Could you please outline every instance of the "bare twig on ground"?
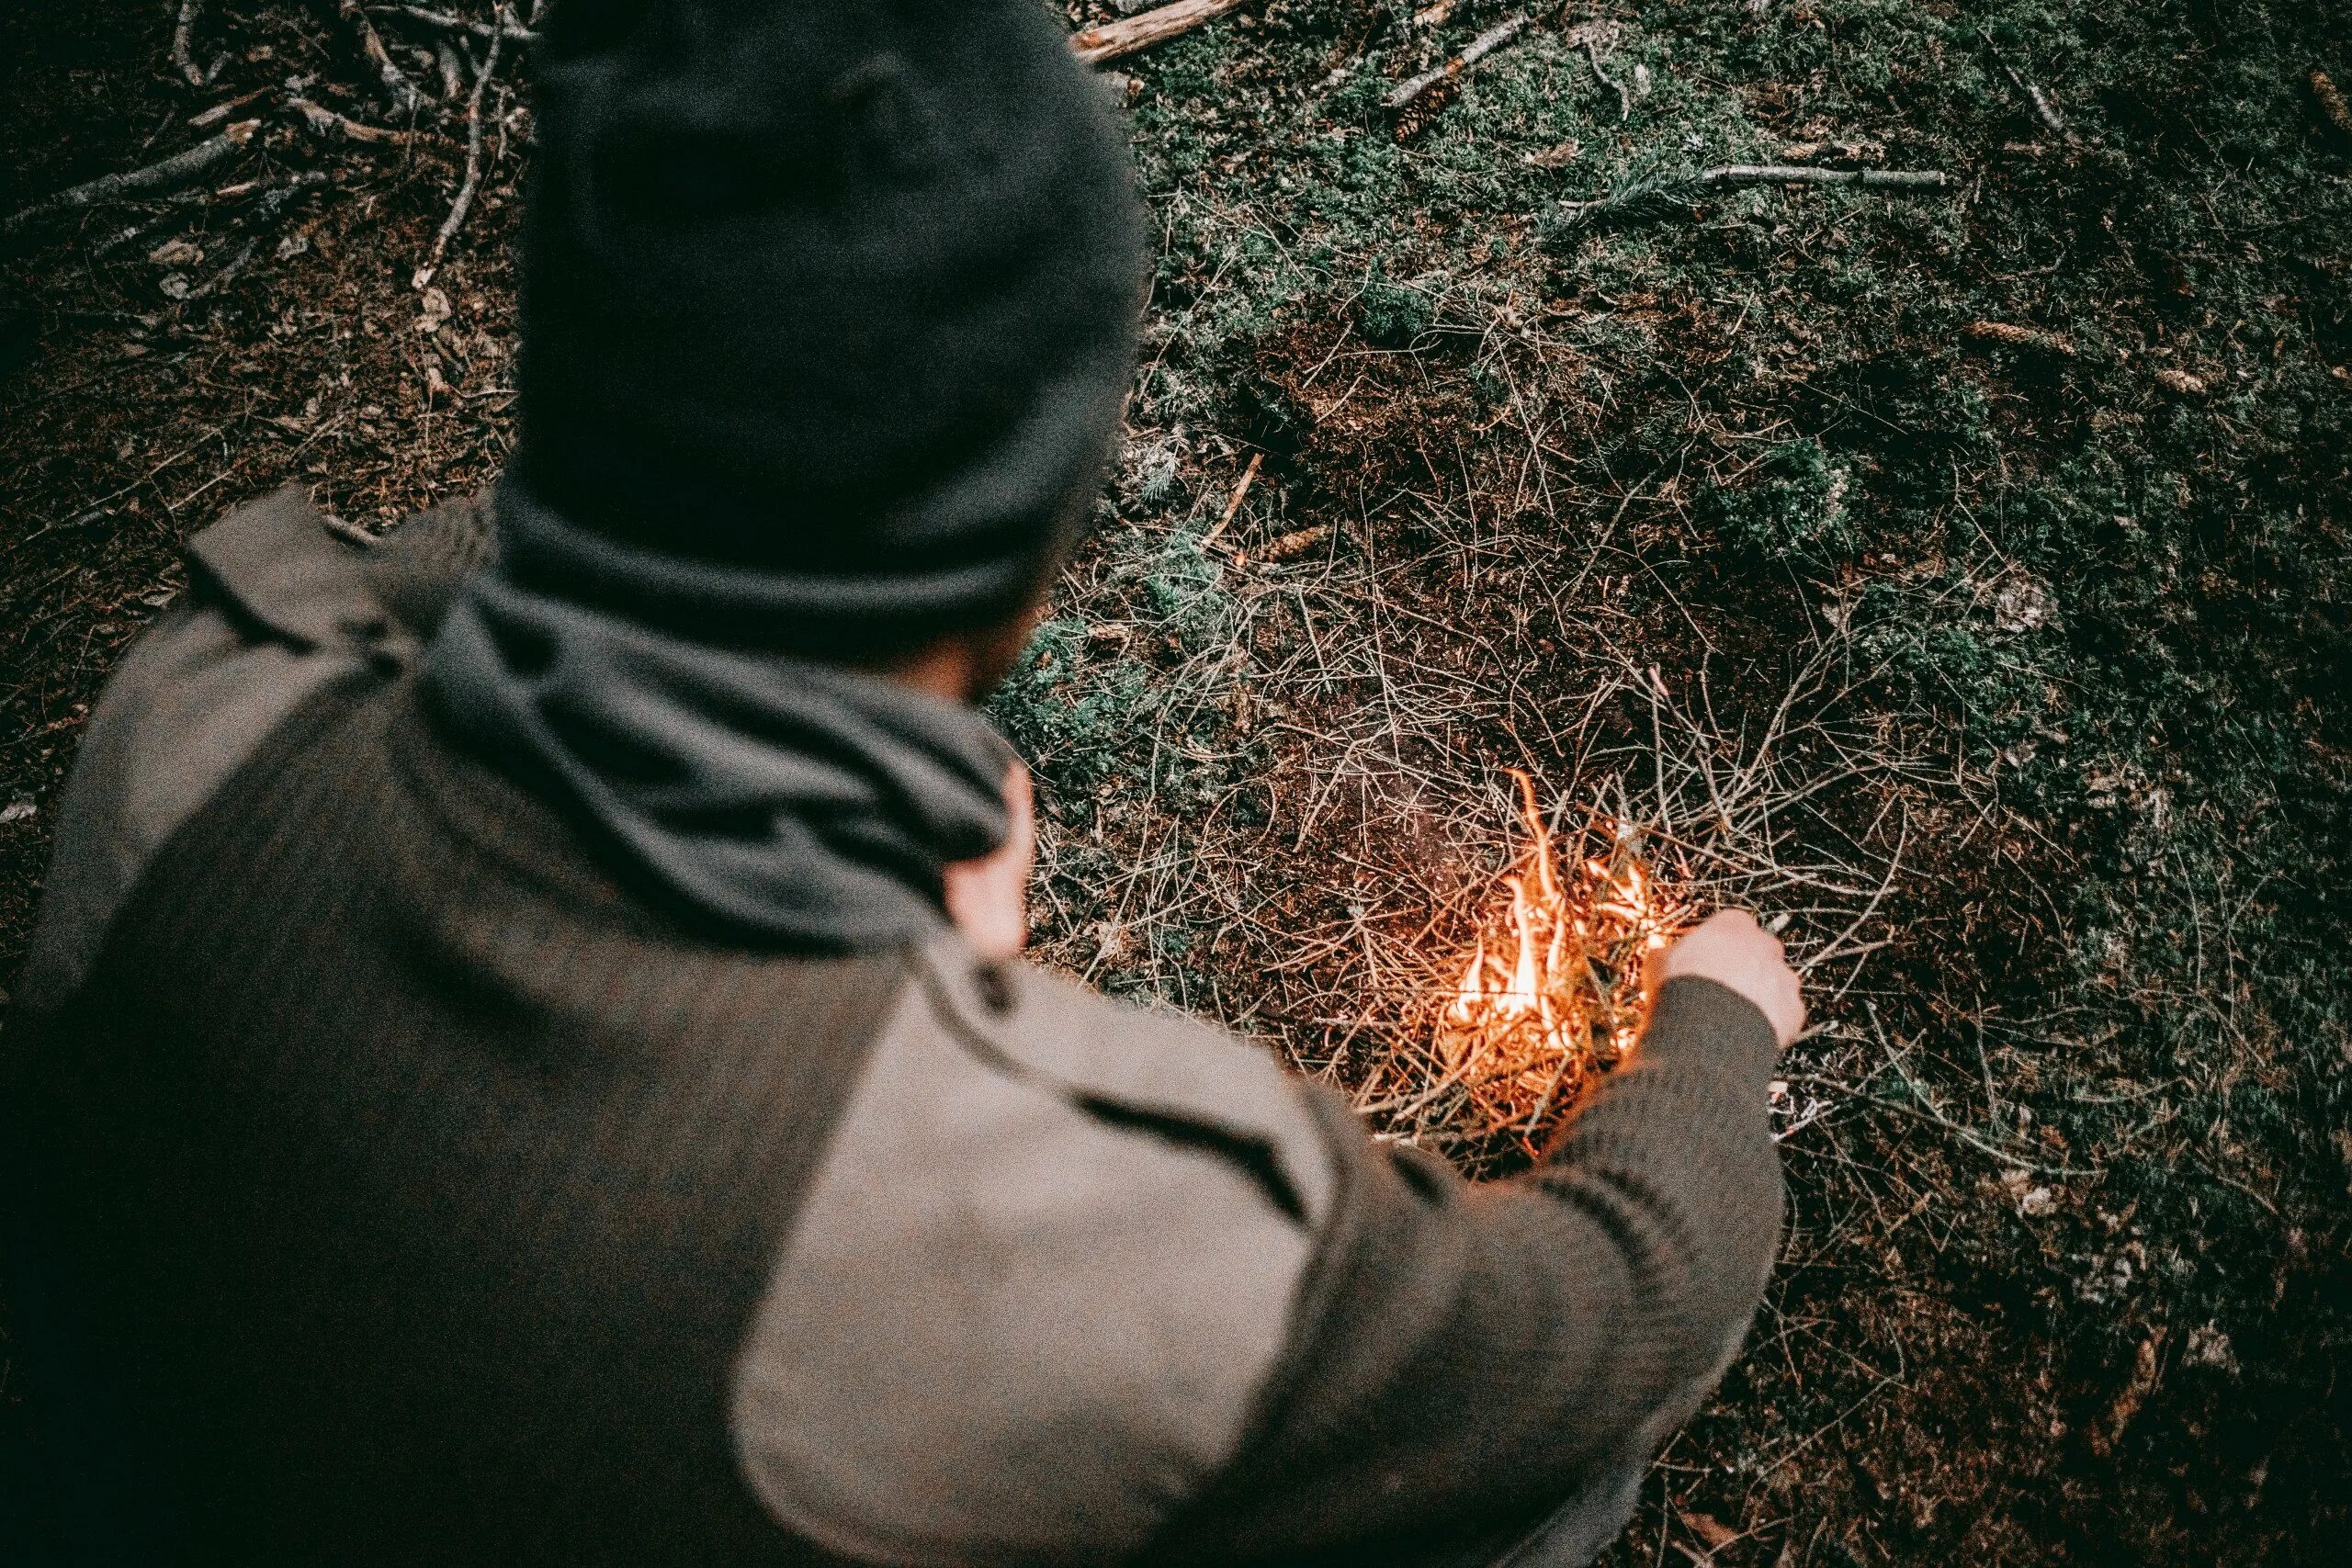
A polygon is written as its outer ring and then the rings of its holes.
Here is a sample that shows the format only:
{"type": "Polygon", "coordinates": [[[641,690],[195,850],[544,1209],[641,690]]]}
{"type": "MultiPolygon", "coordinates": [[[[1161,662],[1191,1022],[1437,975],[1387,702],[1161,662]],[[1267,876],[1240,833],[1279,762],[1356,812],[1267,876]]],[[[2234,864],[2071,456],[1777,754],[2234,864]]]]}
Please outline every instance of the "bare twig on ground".
{"type": "Polygon", "coordinates": [[[453,31],[463,31],[485,39],[496,36],[517,44],[531,44],[539,41],[540,34],[531,28],[514,24],[511,19],[493,23],[481,21],[412,4],[369,6],[378,13],[401,15],[432,27],[453,31]]]}
{"type": "Polygon", "coordinates": [[[205,128],[225,119],[236,110],[269,95],[273,89],[266,87],[252,91],[213,106],[191,117],[187,123],[194,128],[205,128]]]}
{"type": "Polygon", "coordinates": [[[2027,80],[2005,57],[1988,31],[1979,28],[1979,36],[2017,90],[2024,96],[2036,118],[2051,133],[2064,140],[2071,137],[2068,126],[2052,98],[2042,87],[2027,80]]]}
{"type": "Polygon", "coordinates": [[[1237,515],[1262,465],[1263,452],[1253,453],[1223,513],[1215,525],[1203,536],[1202,544],[1204,547],[1214,543],[1224,534],[1237,515]]]}
{"type": "Polygon", "coordinates": [[[477,67],[475,82],[467,108],[467,154],[464,177],[452,207],[437,231],[428,257],[412,279],[414,288],[420,291],[427,287],[445,254],[449,242],[462,226],[474,199],[481,177],[482,143],[481,109],[483,97],[497,67],[510,14],[503,4],[498,12],[501,29],[491,34],[483,58],[477,67]]]}
{"type": "Polygon", "coordinates": [[[208,298],[222,289],[238,276],[249,266],[256,253],[259,242],[256,237],[247,239],[233,256],[228,262],[194,288],[183,298],[183,303],[192,303],[208,298]]]}
{"type": "Polygon", "coordinates": [[[1080,62],[1091,65],[1114,61],[1194,28],[1238,8],[1245,0],[1178,0],[1140,14],[1071,35],[1070,47],[1080,62]]]}
{"type": "Polygon", "coordinates": [[[1384,107],[1391,112],[1402,110],[1431,87],[1457,78],[1480,61],[1518,36],[1528,25],[1529,17],[1524,12],[1514,15],[1478,35],[1458,55],[1396,85],[1384,99],[1384,107]]]}
{"type": "Polygon", "coordinates": [[[197,17],[201,6],[201,0],[181,0],[171,43],[171,59],[175,67],[191,86],[202,88],[209,80],[207,73],[194,63],[191,54],[192,37],[197,17]]]}
{"type": "Polygon", "coordinates": [[[339,0],[339,13],[350,26],[363,52],[376,71],[379,79],[396,109],[413,115],[423,112],[428,100],[395,62],[358,0],[339,0]]]}
{"type": "Polygon", "coordinates": [[[1621,123],[1630,119],[1633,98],[1630,89],[1620,80],[1610,75],[1604,67],[1593,32],[1589,28],[1583,31],[1581,41],[1589,62],[1595,75],[1600,83],[1613,91],[1619,101],[1621,123]]]}
{"type": "Polygon", "coordinates": [[[406,145],[435,140],[429,132],[379,127],[355,120],[308,98],[297,96],[288,97],[288,105],[301,115],[310,130],[323,136],[335,137],[367,144],[406,145]]]}
{"type": "Polygon", "coordinates": [[[207,141],[145,167],[107,175],[69,188],[26,208],[0,222],[0,240],[8,239],[37,222],[62,213],[83,209],[104,202],[167,192],[192,182],[234,155],[250,141],[262,122],[254,118],[232,125],[207,141]]]}
{"type": "Polygon", "coordinates": [[[1838,186],[1910,193],[1938,192],[1951,186],[1951,176],[1940,171],[1842,169],[1805,165],[1732,165],[1709,170],[1680,179],[1636,186],[1593,202],[1568,204],[1560,210],[1565,232],[1687,216],[1699,198],[1711,193],[1765,186],[1838,186]]]}

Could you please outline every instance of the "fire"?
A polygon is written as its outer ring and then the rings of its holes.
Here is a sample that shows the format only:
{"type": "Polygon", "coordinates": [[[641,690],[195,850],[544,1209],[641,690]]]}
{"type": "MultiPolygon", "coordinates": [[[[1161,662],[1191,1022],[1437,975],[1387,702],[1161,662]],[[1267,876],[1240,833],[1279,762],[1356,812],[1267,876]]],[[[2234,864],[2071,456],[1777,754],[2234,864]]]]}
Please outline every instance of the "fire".
{"type": "Polygon", "coordinates": [[[1528,775],[1513,771],[1521,795],[1526,843],[1504,883],[1509,897],[1481,931],[1449,996],[1442,994],[1433,1044],[1448,1081],[1461,1085],[1486,1125],[1511,1127],[1531,1139],[1551,1115],[1571,1104],[1588,1078],[1632,1051],[1647,1008],[1645,960],[1679,929],[1681,919],[1643,857],[1638,831],[1600,820],[1588,825],[1577,848],[1600,852],[1564,860],[1528,775]]]}

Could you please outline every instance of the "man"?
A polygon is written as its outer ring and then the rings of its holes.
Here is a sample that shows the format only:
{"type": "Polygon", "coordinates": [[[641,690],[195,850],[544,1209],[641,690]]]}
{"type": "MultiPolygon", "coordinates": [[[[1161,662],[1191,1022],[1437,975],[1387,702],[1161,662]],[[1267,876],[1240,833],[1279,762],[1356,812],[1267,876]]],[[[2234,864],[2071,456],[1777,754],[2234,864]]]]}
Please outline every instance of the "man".
{"type": "Polygon", "coordinates": [[[330,539],[295,491],[245,508],[191,542],[191,595],[125,660],[79,758],[22,996],[36,1043],[18,1088],[17,1278],[65,1561],[158,1562],[1577,1562],[1623,1526],[1645,1462],[1734,1354],[1770,1265],[1781,1200],[1764,1083],[1803,1011],[1778,945],[1744,916],[1718,917],[1671,951],[1649,1032],[1529,1179],[1474,1190],[1435,1158],[1373,1142],[1337,1100],[1205,1026],[1122,1007],[1019,963],[1026,778],[970,705],[1007,668],[1090,506],[1131,372],[1143,250],[1124,152],[1103,105],[1033,0],[878,5],[566,0],[539,54],[540,160],[526,236],[519,452],[487,509],[445,508],[363,555],[330,539]]]}

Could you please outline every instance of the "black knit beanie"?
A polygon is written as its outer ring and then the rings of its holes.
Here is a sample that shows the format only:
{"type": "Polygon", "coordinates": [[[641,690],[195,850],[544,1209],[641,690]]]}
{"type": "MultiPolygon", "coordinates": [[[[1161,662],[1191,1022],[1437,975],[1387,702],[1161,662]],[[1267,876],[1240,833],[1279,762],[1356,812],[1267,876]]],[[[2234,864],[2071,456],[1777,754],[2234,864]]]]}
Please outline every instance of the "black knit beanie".
{"type": "Polygon", "coordinates": [[[1102,473],[1131,374],[1144,269],[1140,205],[1105,93],[1070,57],[1060,21],[1038,0],[560,0],[538,58],[539,162],[525,231],[519,446],[501,518],[508,571],[536,586],[691,635],[821,657],[878,657],[1018,611],[1076,537],[1102,473]]]}

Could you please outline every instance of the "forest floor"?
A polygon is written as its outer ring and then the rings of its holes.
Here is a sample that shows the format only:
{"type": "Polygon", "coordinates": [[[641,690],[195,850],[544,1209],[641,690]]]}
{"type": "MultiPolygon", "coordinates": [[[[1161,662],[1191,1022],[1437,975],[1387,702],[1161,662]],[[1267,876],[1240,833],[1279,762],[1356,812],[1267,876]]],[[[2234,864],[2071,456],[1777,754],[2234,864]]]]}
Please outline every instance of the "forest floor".
{"type": "MultiPolygon", "coordinates": [[[[1816,1030],[1790,1054],[1775,1113],[1793,1195],[1782,1260],[1746,1356],[1660,1462],[1614,1562],[2333,1562],[2352,1523],[2352,10],[2282,0],[1694,0],[1551,9],[1447,86],[1393,112],[1383,97],[1514,12],[1509,6],[1267,0],[1114,66],[1160,240],[1143,367],[1100,528],[996,710],[1042,781],[1038,953],[1102,985],[1227,1021],[1363,1097],[1393,1134],[1445,1141],[1385,1092],[1513,852],[1517,768],[1561,819],[1639,826],[1671,888],[1778,915],[1815,982],[1816,1030]],[[1780,163],[1946,173],[1946,189],[1692,188],[1701,169],[1780,163]],[[1596,223],[1572,204],[1634,196],[1596,223]]],[[[510,442],[514,231],[529,111],[501,82],[485,96],[481,199],[426,289],[414,284],[465,158],[454,120],[403,144],[325,142],[276,104],[284,82],[361,122],[390,123],[330,6],[215,0],[195,40],[202,90],[170,67],[171,6],[31,5],[0,66],[0,212],[197,141],[190,116],[251,91],[261,130],[190,203],[100,207],[0,247],[0,976],[21,956],[61,784],[98,682],[181,581],[179,542],[231,504],[291,481],[366,527],[492,477],[510,442]]],[[[386,13],[398,48],[434,37],[386,13]]]]}

